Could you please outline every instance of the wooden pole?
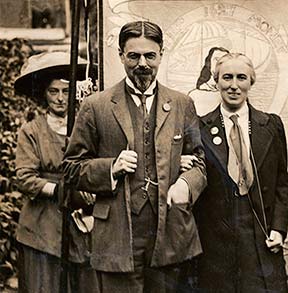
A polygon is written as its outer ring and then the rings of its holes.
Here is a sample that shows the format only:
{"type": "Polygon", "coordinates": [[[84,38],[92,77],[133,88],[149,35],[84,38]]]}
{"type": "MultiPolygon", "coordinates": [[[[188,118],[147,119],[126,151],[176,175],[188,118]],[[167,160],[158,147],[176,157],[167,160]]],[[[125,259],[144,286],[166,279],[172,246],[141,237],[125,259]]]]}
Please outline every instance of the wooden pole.
{"type": "Polygon", "coordinates": [[[71,25],[70,27],[71,21],[71,15],[70,4],[70,0],[65,0],[65,17],[66,21],[65,34],[66,36],[70,36],[71,34],[71,25]]]}
{"type": "Polygon", "coordinates": [[[71,50],[70,63],[71,65],[69,89],[68,112],[68,119],[67,136],[70,137],[74,124],[75,120],[76,92],[77,70],[78,51],[79,41],[79,35],[80,13],[80,0],[72,0],[72,16],[71,33],[72,31],[71,40],[71,50]]]}
{"type": "MultiPolygon", "coordinates": [[[[68,115],[67,132],[67,137],[70,137],[71,135],[75,120],[76,92],[77,70],[78,51],[79,37],[80,11],[80,0],[72,0],[71,6],[72,10],[71,35],[71,48],[70,63],[71,67],[69,81],[68,115]]],[[[62,190],[61,202],[62,212],[62,228],[61,263],[62,267],[60,279],[60,293],[68,293],[68,268],[69,246],[70,239],[69,238],[69,226],[70,212],[69,205],[71,189],[64,183],[62,190]]]]}
{"type": "Polygon", "coordinates": [[[104,90],[104,34],[103,15],[103,0],[98,0],[97,11],[97,21],[97,29],[98,35],[97,39],[98,45],[98,74],[99,86],[99,90],[102,91],[104,90]]]}

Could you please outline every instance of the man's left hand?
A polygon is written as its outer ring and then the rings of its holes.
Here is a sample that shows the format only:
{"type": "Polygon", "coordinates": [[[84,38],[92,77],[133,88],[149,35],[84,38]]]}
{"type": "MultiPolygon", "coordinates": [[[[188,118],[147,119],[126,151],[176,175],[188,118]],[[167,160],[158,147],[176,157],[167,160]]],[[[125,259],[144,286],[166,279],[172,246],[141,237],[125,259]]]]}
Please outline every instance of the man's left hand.
{"type": "Polygon", "coordinates": [[[275,253],[279,252],[281,250],[283,243],[283,237],[281,233],[277,231],[273,230],[272,230],[270,234],[269,240],[266,240],[266,244],[267,246],[270,250],[271,251],[275,253]]]}
{"type": "Polygon", "coordinates": [[[170,208],[171,206],[172,203],[178,204],[181,203],[188,203],[189,201],[189,189],[188,185],[184,179],[178,178],[175,184],[171,185],[168,191],[167,198],[167,203],[170,208]]]}

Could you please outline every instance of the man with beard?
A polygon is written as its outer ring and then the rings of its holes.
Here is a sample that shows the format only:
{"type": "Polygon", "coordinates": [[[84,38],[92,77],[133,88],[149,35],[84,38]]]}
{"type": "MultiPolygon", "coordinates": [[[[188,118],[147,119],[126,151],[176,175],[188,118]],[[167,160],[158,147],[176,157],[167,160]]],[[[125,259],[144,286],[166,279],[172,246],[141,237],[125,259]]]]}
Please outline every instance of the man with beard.
{"type": "Polygon", "coordinates": [[[206,178],[203,149],[198,126],[198,121],[193,103],[189,97],[161,85],[156,79],[163,52],[163,41],[162,32],[158,25],[145,21],[138,21],[123,25],[119,37],[119,55],[128,76],[119,83],[96,96],[92,96],[86,99],[79,113],[65,157],[64,164],[67,183],[79,189],[97,194],[93,213],[95,220],[93,232],[92,266],[97,270],[99,278],[99,292],[176,292],[178,269],[175,265],[201,253],[201,247],[192,212],[192,206],[206,184],[206,178]],[[181,154],[194,155],[193,168],[186,172],[180,172],[181,154]]]}

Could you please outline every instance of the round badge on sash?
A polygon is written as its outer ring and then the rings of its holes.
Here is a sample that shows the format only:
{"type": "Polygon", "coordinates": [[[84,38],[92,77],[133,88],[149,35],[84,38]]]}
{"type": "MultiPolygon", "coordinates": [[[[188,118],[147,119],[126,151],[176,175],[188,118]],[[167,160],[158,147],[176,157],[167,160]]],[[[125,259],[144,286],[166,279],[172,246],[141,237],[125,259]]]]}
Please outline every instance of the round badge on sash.
{"type": "Polygon", "coordinates": [[[218,127],[215,126],[210,129],[210,133],[213,135],[215,135],[219,133],[219,131],[218,127]]]}
{"type": "Polygon", "coordinates": [[[214,140],[212,140],[215,145],[219,145],[223,142],[222,141],[221,137],[217,136],[212,139],[214,140]]]}

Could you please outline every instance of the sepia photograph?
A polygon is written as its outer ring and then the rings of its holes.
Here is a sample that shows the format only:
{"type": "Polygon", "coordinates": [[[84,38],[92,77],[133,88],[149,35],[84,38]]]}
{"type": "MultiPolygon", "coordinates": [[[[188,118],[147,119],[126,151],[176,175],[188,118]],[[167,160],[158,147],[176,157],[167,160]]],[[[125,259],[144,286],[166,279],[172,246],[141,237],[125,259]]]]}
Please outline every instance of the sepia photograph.
{"type": "Polygon", "coordinates": [[[287,158],[288,106],[288,1],[282,0],[0,0],[0,292],[7,293],[211,293],[288,293],[288,181],[287,158]]]}

